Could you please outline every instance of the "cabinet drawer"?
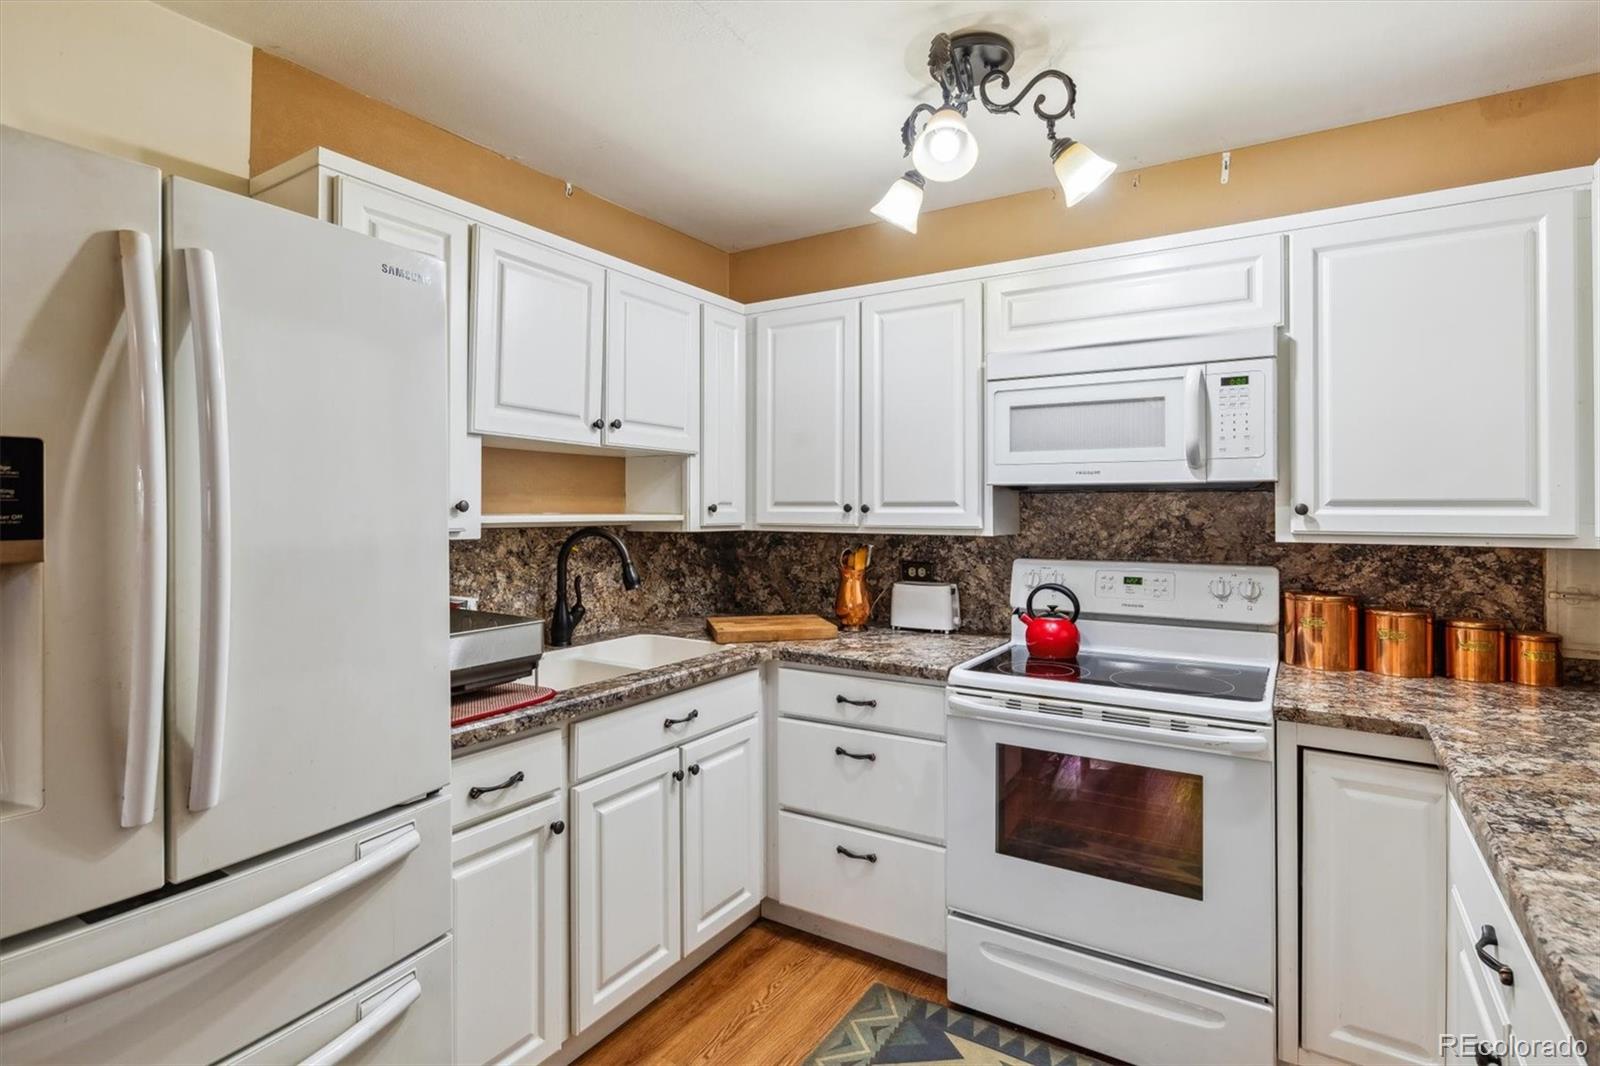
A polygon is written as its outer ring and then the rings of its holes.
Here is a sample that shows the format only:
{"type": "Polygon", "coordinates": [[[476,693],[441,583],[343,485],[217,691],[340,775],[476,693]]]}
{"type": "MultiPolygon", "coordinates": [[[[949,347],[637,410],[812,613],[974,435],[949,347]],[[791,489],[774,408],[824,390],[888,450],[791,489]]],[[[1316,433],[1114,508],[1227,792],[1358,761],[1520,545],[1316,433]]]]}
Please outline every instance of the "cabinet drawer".
{"type": "Polygon", "coordinates": [[[565,786],[565,749],[562,732],[558,729],[488,749],[464,754],[453,759],[451,766],[451,822],[454,827],[518,807],[565,786]],[[471,792],[473,788],[495,789],[473,798],[471,792]],[[520,773],[523,777],[507,785],[520,773]]]}
{"type": "Polygon", "coordinates": [[[451,939],[447,937],[226,1061],[231,1066],[302,1062],[339,1040],[343,1050],[337,1061],[350,1066],[369,1064],[388,1066],[421,1066],[450,1061],[452,988],[451,939]]]}
{"type": "Polygon", "coordinates": [[[779,671],[778,710],[782,715],[837,724],[852,725],[942,740],[945,735],[945,701],[943,687],[893,681],[853,674],[838,674],[786,668],[779,671]]]}
{"type": "Polygon", "coordinates": [[[941,843],[945,834],[945,746],[941,742],[794,719],[780,719],[778,729],[778,801],[784,807],[941,843]]]}
{"type": "Polygon", "coordinates": [[[196,943],[186,939],[246,915],[269,916],[283,908],[301,907],[261,930],[151,977],[9,1030],[3,1039],[5,1061],[84,1063],[210,1062],[231,1054],[341,995],[448,933],[450,921],[448,800],[441,796],[332,833],[296,849],[226,869],[227,876],[91,925],[82,925],[0,955],[0,1000],[15,1008],[20,997],[78,978],[86,978],[142,954],[196,943]]]}
{"type": "Polygon", "coordinates": [[[785,811],[778,814],[778,900],[785,905],[940,952],[945,951],[945,848],[876,833],[785,811]],[[874,855],[874,860],[852,858],[838,851],[841,847],[859,855],[874,855]]]}
{"type": "MultiPolygon", "coordinates": [[[[1496,972],[1481,962],[1484,990],[1491,1003],[1491,1013],[1508,1020],[1516,1041],[1558,1041],[1571,1036],[1569,1029],[1474,840],[1463,811],[1452,796],[1450,803],[1448,862],[1450,888],[1449,901],[1453,921],[1462,923],[1474,942],[1486,925],[1493,927],[1499,944],[1486,950],[1511,970],[1513,984],[1503,985],[1496,972]]],[[[1529,1062],[1579,1062],[1575,1056],[1564,1058],[1540,1057],[1529,1062]]]]}
{"type": "Polygon", "coordinates": [[[582,780],[601,772],[711,732],[758,713],[761,708],[761,687],[758,672],[751,671],[580,722],[572,728],[573,781],[582,780]]]}

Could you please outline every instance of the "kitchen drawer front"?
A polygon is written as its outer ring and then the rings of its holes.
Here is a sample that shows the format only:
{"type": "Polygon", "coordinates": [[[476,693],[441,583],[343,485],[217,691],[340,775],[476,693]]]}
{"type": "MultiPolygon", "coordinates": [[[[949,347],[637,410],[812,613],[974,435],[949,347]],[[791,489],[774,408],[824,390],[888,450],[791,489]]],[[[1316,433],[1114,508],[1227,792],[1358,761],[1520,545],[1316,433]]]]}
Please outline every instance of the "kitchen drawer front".
{"type": "Polygon", "coordinates": [[[786,668],[779,670],[778,709],[781,715],[837,724],[850,725],[942,740],[945,734],[945,696],[942,686],[899,682],[855,674],[840,674],[786,668]]]}
{"type": "Polygon", "coordinates": [[[251,1066],[304,1062],[323,1051],[316,1061],[337,1061],[344,1066],[424,1066],[451,1061],[452,941],[448,936],[295,1023],[226,1060],[229,1066],[251,1066]],[[344,1053],[334,1060],[335,1049],[344,1053]]]}
{"type": "Polygon", "coordinates": [[[762,704],[761,683],[757,671],[750,671],[580,722],[572,728],[572,780],[576,782],[621,765],[712,732],[760,712],[762,704]]]}
{"type": "Polygon", "coordinates": [[[949,919],[948,994],[953,1004],[993,1014],[1010,1022],[1120,1059],[1152,1066],[1179,1064],[1186,1066],[1267,1066],[1276,1061],[1273,1011],[1265,1003],[1228,994],[952,915],[949,919]]]}
{"type": "Polygon", "coordinates": [[[459,827],[487,816],[511,810],[565,787],[565,748],[562,731],[557,729],[495,747],[458,756],[451,762],[451,821],[453,827],[459,827]],[[475,799],[470,795],[474,787],[488,789],[475,799]],[[522,779],[512,781],[520,772],[522,779]]]}
{"type": "Polygon", "coordinates": [[[188,938],[273,904],[307,904],[274,924],[153,977],[24,1024],[0,1036],[7,1062],[210,1062],[242,1048],[350,990],[449,932],[451,919],[449,802],[439,796],[324,836],[298,848],[226,869],[226,876],[171,897],[7,952],[0,960],[0,999],[15,1010],[21,996],[92,974],[147,952],[176,948],[188,938]],[[332,891],[334,879],[344,878],[344,891],[332,891]],[[301,892],[313,883],[323,886],[316,894],[301,892]]]}
{"type": "Polygon", "coordinates": [[[778,816],[778,900],[787,906],[939,952],[945,951],[945,848],[843,825],[782,810],[778,816]],[[875,856],[875,860],[853,858],[838,851],[841,847],[859,856],[875,856]]]}
{"type": "MultiPolygon", "coordinates": [[[[1464,922],[1475,940],[1486,925],[1493,927],[1499,944],[1486,950],[1511,970],[1513,983],[1505,986],[1494,971],[1484,964],[1484,985],[1498,1015],[1508,1019],[1516,1041],[1558,1041],[1570,1038],[1570,1031],[1523,937],[1509,911],[1457,802],[1450,798],[1448,860],[1451,920],[1464,922]]],[[[1541,1055],[1526,1062],[1580,1062],[1576,1055],[1560,1059],[1541,1055]]]]}
{"type": "Polygon", "coordinates": [[[783,807],[825,817],[838,819],[942,844],[945,836],[945,745],[941,742],[788,718],[778,720],[778,802],[783,807]]]}
{"type": "Polygon", "coordinates": [[[1281,235],[1267,235],[1075,264],[996,279],[985,283],[985,349],[987,353],[1035,352],[1276,326],[1283,322],[1285,246],[1281,235]]]}

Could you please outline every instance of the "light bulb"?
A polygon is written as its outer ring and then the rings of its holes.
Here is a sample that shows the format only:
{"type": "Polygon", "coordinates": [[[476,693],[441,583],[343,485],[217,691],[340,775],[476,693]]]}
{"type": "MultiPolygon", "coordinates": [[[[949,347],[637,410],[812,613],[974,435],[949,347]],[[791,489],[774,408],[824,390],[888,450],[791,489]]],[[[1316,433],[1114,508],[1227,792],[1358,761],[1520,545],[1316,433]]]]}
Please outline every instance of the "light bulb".
{"type": "Polygon", "coordinates": [[[1108,178],[1117,168],[1117,164],[1101,157],[1081,143],[1067,138],[1056,143],[1052,152],[1053,170],[1063,190],[1066,207],[1075,206],[1108,178]]]}
{"type": "Polygon", "coordinates": [[[928,120],[912,147],[912,158],[916,171],[928,180],[943,182],[957,180],[971,171],[978,158],[978,146],[960,113],[950,106],[936,111],[928,120]]]}
{"type": "Polygon", "coordinates": [[[918,216],[923,199],[923,178],[913,169],[896,180],[878,203],[871,208],[872,214],[914,235],[917,231],[918,216]]]}

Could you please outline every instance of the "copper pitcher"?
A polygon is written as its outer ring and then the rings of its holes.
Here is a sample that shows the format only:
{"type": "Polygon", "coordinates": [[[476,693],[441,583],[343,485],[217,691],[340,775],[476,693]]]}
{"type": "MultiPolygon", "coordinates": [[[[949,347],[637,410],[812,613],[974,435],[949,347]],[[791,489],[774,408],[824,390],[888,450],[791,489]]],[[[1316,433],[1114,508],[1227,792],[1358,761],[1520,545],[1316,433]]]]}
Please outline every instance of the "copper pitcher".
{"type": "Polygon", "coordinates": [[[867,547],[856,549],[844,549],[840,559],[840,581],[835,603],[835,614],[842,627],[847,630],[858,631],[865,628],[870,617],[872,605],[865,582],[865,572],[870,562],[871,550],[867,547]]]}

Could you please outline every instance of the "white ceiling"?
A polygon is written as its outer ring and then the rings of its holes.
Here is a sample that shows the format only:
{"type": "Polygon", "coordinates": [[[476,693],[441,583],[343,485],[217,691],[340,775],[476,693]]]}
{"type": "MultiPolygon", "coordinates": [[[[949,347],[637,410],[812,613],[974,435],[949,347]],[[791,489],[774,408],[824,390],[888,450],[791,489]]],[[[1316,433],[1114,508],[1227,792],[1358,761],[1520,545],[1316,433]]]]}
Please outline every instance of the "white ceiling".
{"type": "MultiPolygon", "coordinates": [[[[731,2],[727,0],[456,2],[452,0],[161,0],[166,6],[728,251],[870,222],[867,209],[903,168],[898,126],[916,101],[938,101],[924,62],[935,32],[987,27],[1005,32],[1018,44],[1017,74],[1057,65],[1079,82],[1078,116],[1063,129],[1127,169],[1200,155],[1600,70],[1600,3],[1593,0],[1265,0],[1261,2],[731,2]]],[[[992,117],[978,108],[970,119],[982,153],[975,171],[959,182],[928,187],[929,210],[1051,185],[1043,127],[1031,114],[992,117]]]]}

